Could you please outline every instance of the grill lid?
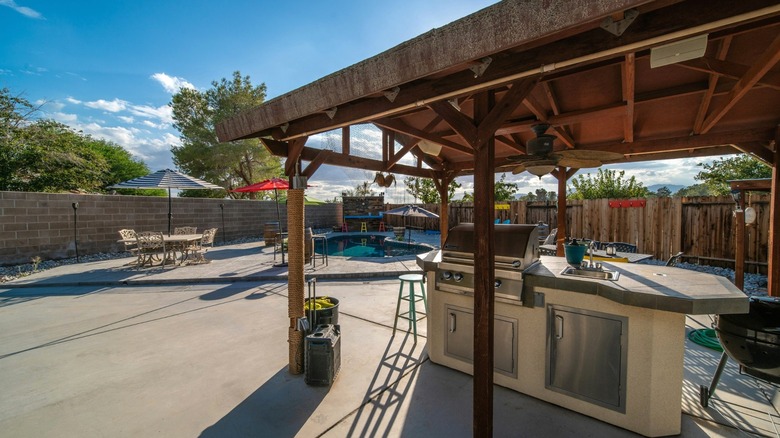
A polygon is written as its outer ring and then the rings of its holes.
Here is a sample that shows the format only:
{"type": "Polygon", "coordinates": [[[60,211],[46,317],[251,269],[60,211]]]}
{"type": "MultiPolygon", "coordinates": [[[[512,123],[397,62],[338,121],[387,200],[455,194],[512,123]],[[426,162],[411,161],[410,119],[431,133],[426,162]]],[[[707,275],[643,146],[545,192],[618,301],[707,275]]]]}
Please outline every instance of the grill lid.
{"type": "MultiPolygon", "coordinates": [[[[494,255],[496,261],[511,263],[519,260],[523,269],[529,266],[538,259],[538,236],[537,225],[513,224],[494,224],[494,255]]],[[[442,250],[442,261],[446,261],[473,264],[475,246],[474,223],[462,223],[449,230],[447,238],[442,250]]]]}

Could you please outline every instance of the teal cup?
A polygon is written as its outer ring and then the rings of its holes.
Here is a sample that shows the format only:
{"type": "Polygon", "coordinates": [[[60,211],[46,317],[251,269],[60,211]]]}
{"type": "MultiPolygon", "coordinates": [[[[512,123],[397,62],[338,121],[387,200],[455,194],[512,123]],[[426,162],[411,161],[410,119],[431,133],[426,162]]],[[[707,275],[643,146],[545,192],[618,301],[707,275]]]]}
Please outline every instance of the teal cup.
{"type": "Polygon", "coordinates": [[[588,247],[584,245],[564,245],[565,255],[567,263],[573,266],[580,266],[585,255],[588,247]]]}

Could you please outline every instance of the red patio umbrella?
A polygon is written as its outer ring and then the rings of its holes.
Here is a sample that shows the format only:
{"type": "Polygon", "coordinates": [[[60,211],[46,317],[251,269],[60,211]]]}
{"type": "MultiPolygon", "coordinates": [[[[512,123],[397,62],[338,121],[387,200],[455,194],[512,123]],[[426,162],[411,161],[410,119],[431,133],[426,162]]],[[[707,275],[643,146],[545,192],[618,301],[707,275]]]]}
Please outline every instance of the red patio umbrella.
{"type": "MultiPolygon", "coordinates": [[[[289,185],[288,180],[276,177],[256,183],[231,190],[233,192],[256,192],[273,190],[274,191],[280,237],[282,236],[282,228],[280,216],[278,197],[278,190],[289,190],[289,185]]],[[[283,239],[282,242],[282,262],[280,266],[286,266],[283,239]]]]}

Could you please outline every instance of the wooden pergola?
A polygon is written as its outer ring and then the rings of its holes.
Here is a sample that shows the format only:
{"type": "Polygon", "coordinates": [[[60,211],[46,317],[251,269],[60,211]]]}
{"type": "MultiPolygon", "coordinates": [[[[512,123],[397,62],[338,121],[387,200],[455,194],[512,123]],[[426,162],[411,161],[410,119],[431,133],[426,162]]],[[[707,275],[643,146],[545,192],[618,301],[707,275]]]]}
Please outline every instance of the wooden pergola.
{"type": "MultiPolygon", "coordinates": [[[[515,165],[507,157],[525,153],[526,142],[534,136],[530,127],[541,122],[550,123],[556,149],[622,152],[625,162],[749,153],[773,166],[769,250],[769,292],[780,296],[780,237],[777,142],[780,137],[780,6],[775,0],[602,0],[529,0],[501,2],[276,98],[216,126],[220,142],[258,136],[273,154],[286,158],[286,175],[312,177],[322,163],[433,179],[442,197],[442,242],[446,237],[448,183],[458,176],[473,174],[475,186],[475,244],[474,355],[474,434],[488,437],[492,432],[493,336],[493,194],[495,173],[511,170],[515,165]],[[383,130],[382,157],[366,158],[350,154],[349,126],[369,122],[383,130]],[[689,39],[706,35],[704,55],[653,68],[659,55],[652,50],[676,43],[686,46],[689,39]],[[342,128],[341,152],[307,146],[308,136],[342,128]],[[427,142],[442,146],[435,156],[422,151],[427,142]],[[415,156],[416,167],[398,163],[407,153],[415,156]]],[[[559,181],[559,223],[565,223],[566,181],[578,170],[558,166],[552,173],[559,181]]],[[[671,45],[671,59],[688,50],[671,45]]],[[[290,259],[290,276],[304,275],[290,259]]],[[[289,229],[304,221],[290,217],[289,229]]],[[[566,235],[558,233],[559,254],[566,235]]]]}

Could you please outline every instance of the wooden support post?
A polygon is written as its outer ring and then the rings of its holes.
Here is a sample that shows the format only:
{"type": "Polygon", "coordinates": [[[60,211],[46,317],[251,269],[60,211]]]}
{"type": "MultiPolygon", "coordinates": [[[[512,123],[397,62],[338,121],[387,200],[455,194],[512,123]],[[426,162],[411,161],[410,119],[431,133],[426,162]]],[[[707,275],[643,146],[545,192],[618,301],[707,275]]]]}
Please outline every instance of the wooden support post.
{"type": "Polygon", "coordinates": [[[566,190],[567,172],[565,167],[560,167],[557,169],[558,189],[558,208],[557,221],[556,250],[557,256],[562,257],[565,255],[564,250],[564,245],[566,237],[566,206],[566,190]]]}
{"type": "Polygon", "coordinates": [[[735,225],[736,229],[735,236],[735,275],[734,282],[735,286],[744,291],[744,278],[745,256],[745,242],[746,244],[745,234],[746,230],[745,225],[744,200],[742,197],[745,193],[740,191],[740,206],[735,212],[735,225]]]}
{"type": "Polygon", "coordinates": [[[775,142],[774,160],[772,174],[772,182],[770,196],[770,213],[769,228],[768,251],[768,294],[771,296],[780,296],[780,211],[778,210],[780,207],[780,128],[776,131],[775,142]]]}
{"type": "MultiPolygon", "coordinates": [[[[494,319],[494,225],[493,220],[495,171],[493,167],[495,154],[493,135],[482,144],[472,144],[475,148],[474,185],[474,230],[475,242],[474,265],[474,388],[473,399],[473,436],[478,437],[493,437],[493,419],[494,319]]],[[[492,93],[484,92],[475,97],[474,121],[478,125],[486,116],[492,105],[492,93]]]]}

